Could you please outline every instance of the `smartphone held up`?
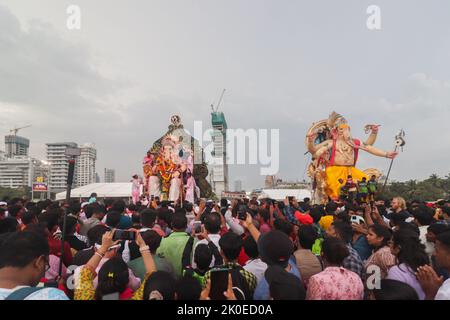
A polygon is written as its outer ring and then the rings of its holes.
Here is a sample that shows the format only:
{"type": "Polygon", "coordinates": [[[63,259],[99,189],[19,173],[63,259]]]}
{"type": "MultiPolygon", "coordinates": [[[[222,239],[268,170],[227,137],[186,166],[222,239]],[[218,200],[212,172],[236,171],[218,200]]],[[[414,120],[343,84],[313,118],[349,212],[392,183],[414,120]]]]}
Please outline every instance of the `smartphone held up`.
{"type": "Polygon", "coordinates": [[[120,230],[116,230],[114,233],[113,240],[116,241],[135,241],[136,239],[136,233],[133,231],[120,230]]]}
{"type": "Polygon", "coordinates": [[[193,227],[194,231],[195,234],[199,234],[202,233],[202,223],[199,221],[197,221],[195,222],[193,227]]]}
{"type": "Polygon", "coordinates": [[[211,285],[210,296],[209,296],[211,300],[225,300],[227,299],[225,295],[224,294],[228,289],[229,273],[229,269],[215,269],[211,270],[211,285]]]}

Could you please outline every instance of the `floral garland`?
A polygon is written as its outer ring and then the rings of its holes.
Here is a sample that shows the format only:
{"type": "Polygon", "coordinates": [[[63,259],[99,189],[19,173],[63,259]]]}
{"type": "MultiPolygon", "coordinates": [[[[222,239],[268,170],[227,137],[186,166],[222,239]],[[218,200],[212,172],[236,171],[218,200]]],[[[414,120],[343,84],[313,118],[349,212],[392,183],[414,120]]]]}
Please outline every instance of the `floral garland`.
{"type": "Polygon", "coordinates": [[[176,164],[172,161],[171,160],[167,161],[160,155],[157,159],[156,164],[158,175],[162,181],[162,191],[164,192],[168,192],[170,187],[170,182],[172,178],[173,173],[175,172],[177,168],[176,164]]]}

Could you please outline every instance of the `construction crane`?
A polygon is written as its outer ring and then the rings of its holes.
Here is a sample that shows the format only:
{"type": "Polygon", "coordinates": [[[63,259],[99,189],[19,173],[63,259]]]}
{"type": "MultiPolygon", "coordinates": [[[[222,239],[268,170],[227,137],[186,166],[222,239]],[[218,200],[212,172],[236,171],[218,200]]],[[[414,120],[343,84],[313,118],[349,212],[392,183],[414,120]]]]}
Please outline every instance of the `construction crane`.
{"type": "Polygon", "coordinates": [[[223,99],[226,89],[223,89],[222,93],[217,104],[216,103],[216,107],[215,108],[213,104],[211,104],[211,108],[214,113],[217,112],[223,99]]]}
{"type": "Polygon", "coordinates": [[[10,133],[13,133],[15,137],[17,135],[18,131],[22,130],[23,129],[31,127],[31,125],[28,125],[23,127],[17,128],[17,127],[13,129],[10,130],[10,133]]]}

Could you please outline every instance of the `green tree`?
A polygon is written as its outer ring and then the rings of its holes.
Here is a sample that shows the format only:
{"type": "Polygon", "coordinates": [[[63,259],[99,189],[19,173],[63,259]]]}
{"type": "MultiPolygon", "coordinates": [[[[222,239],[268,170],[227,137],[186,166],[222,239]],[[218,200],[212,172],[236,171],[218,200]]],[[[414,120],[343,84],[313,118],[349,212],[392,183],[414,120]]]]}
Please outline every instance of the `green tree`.
{"type": "Polygon", "coordinates": [[[383,193],[385,197],[391,198],[396,196],[400,196],[404,198],[408,201],[416,200],[423,201],[435,201],[439,199],[447,199],[450,195],[450,174],[444,178],[440,178],[437,174],[432,174],[430,177],[422,181],[412,180],[404,182],[398,182],[394,181],[387,186],[383,193]]]}
{"type": "Polygon", "coordinates": [[[4,199],[21,198],[25,196],[28,196],[28,193],[26,189],[24,188],[15,189],[7,188],[0,187],[0,199],[4,199]]]}

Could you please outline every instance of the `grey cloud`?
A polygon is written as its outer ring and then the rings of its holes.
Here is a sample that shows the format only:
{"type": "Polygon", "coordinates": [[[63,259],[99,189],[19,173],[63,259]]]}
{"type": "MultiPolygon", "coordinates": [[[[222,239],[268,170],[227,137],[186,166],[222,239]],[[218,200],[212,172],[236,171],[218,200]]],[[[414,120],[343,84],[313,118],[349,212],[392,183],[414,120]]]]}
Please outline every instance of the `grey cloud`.
{"type": "Polygon", "coordinates": [[[64,116],[87,111],[93,113],[103,106],[92,100],[103,100],[117,89],[113,81],[106,81],[97,70],[87,49],[82,46],[72,44],[62,39],[49,25],[35,20],[30,22],[28,30],[24,30],[13,14],[5,6],[0,6],[0,101],[20,105],[29,112],[31,108],[43,111],[50,111],[53,116],[64,116]]]}

